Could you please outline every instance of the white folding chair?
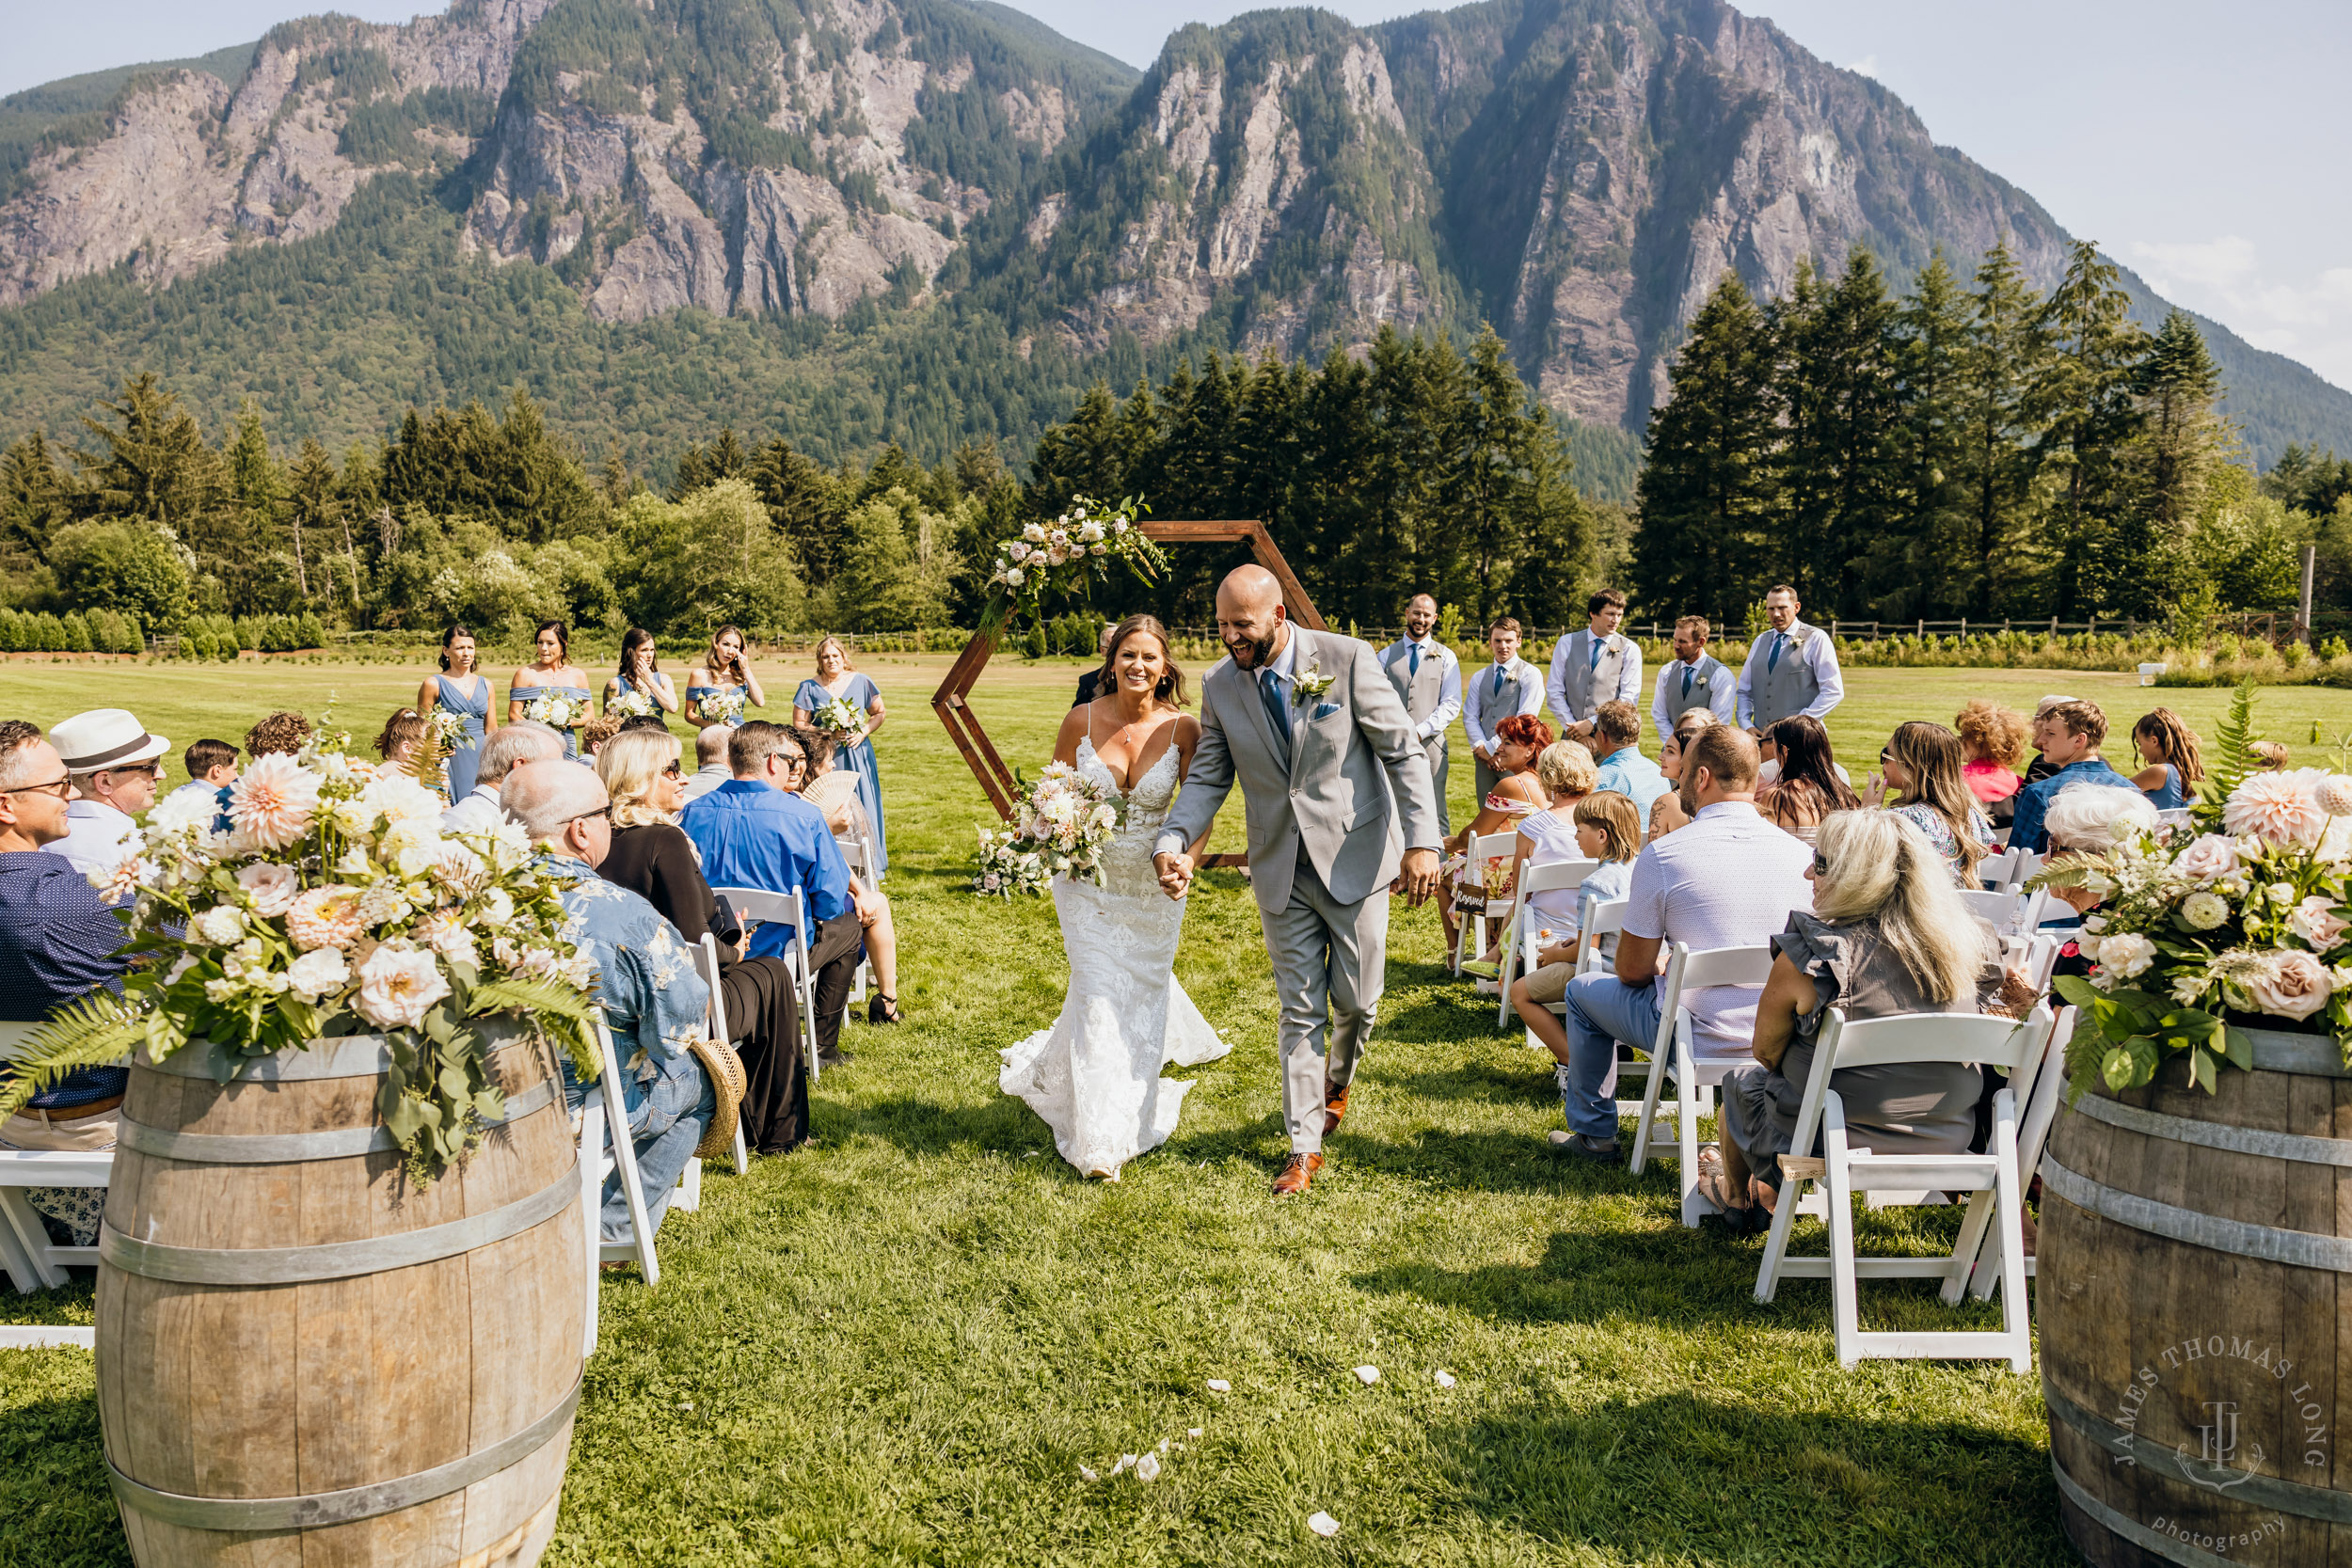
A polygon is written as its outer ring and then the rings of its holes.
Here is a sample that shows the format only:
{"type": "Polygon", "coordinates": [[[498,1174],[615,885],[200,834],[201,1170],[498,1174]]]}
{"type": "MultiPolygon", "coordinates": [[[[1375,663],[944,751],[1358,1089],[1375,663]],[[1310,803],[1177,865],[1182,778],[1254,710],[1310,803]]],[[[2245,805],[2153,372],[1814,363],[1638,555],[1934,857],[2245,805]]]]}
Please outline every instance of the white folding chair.
{"type": "Polygon", "coordinates": [[[820,1069],[817,1047],[814,973],[810,958],[809,925],[801,890],[784,893],[742,887],[718,887],[712,892],[724,898],[746,924],[746,941],[753,926],[771,922],[786,925],[791,933],[783,956],[792,969],[801,1005],[804,1053],[812,1084],[818,1079],[820,1069]]]}
{"type": "Polygon", "coordinates": [[[1839,1069],[1894,1064],[1960,1062],[2017,1071],[2023,1062],[2041,1055],[2054,1023],[2047,1007],[2038,1007],[2024,1021],[1979,1014],[1909,1014],[1849,1022],[1837,1007],[1824,1020],[1793,1133],[1792,1149],[1810,1150],[1819,1131],[1824,1150],[1822,1157],[1782,1156],[1785,1176],[1754,1293],[1759,1304],[1772,1301],[1781,1276],[1830,1279],[1837,1358],[1847,1368],[1865,1357],[2005,1358],[2021,1376],[2031,1369],[2031,1349],[2025,1298],[2022,1225],[2023,1182],[2019,1171],[2015,1101],[2009,1087],[1995,1095],[1992,1150],[1984,1154],[1879,1154],[1848,1145],[1843,1101],[1829,1083],[1839,1069]],[[1967,1238],[1947,1257],[1856,1257],[1852,1195],[1874,1187],[1993,1194],[1991,1221],[2003,1289],[2001,1330],[1865,1332],[1859,1327],[1858,1278],[1921,1277],[1939,1279],[1952,1295],[1972,1271],[1977,1238],[1967,1238]],[[1828,1257],[1791,1257],[1787,1249],[1799,1209],[1819,1212],[1828,1227],[1828,1257]],[[1819,1210],[1805,1200],[1807,1182],[1820,1188],[1819,1210]]]}
{"type": "MultiPolygon", "coordinates": [[[[68,1266],[97,1266],[98,1247],[55,1243],[26,1195],[29,1188],[104,1188],[110,1185],[114,1150],[69,1151],[0,1149],[0,1262],[21,1294],[69,1284],[68,1266]]],[[[92,1348],[94,1332],[88,1328],[0,1325],[0,1348],[42,1346],[92,1348]]],[[[41,1026],[39,1022],[0,1021],[0,1060],[10,1059],[41,1026]]]]}
{"type": "Polygon", "coordinates": [[[2006,888],[1995,890],[1962,889],[1959,895],[1971,912],[1993,926],[1996,933],[2007,934],[2015,929],[2021,908],[2021,896],[2006,888]]]}
{"type": "Polygon", "coordinates": [[[1528,918],[1528,905],[1535,893],[1575,891],[1601,863],[1592,860],[1577,859],[1539,865],[1522,865],[1506,927],[1516,936],[1500,954],[1498,1029],[1507,1029],[1511,1015],[1509,992],[1516,972],[1533,974],[1539,942],[1535,940],[1534,922],[1528,918]]]}
{"type": "Polygon", "coordinates": [[[1676,1136],[1683,1226],[1694,1228],[1711,1208],[1697,1191],[1698,1125],[1701,1117],[1716,1113],[1716,1090],[1729,1071],[1753,1058],[1749,1052],[1701,1054],[1697,1050],[1686,997],[1700,989],[1719,987],[1760,988],[1771,972],[1773,952],[1768,943],[1692,951],[1685,942],[1672,942],[1662,992],[1659,1031],[1650,1048],[1650,1066],[1637,1115],[1637,1131],[1628,1171],[1638,1176],[1645,1169],[1654,1136],[1671,1127],[1676,1136]],[[1677,1092],[1665,1124],[1659,1120],[1663,1075],[1671,1071],[1677,1092]]]}
{"type": "Polygon", "coordinates": [[[2018,851],[2005,850],[1983,857],[1977,864],[1975,875],[1981,889],[1996,892],[2008,891],[2013,884],[2018,851]]]}
{"type": "MultiPolygon", "coordinates": [[[[2018,1136],[2018,1170],[2021,1195],[2031,1190],[2066,1082],[2065,1054],[2077,1022],[2077,1009],[2070,1006],[2058,1009],[2038,1065],[2027,1082],[2023,1069],[2012,1080],[2011,1088],[2025,1105],[2018,1136]]],[[[1988,1298],[1999,1280],[1999,1258],[1987,1247],[1990,1212],[1981,1193],[1972,1201],[1963,1227],[1961,1250],[1975,1260],[1968,1290],[1977,1300],[1988,1298]]],[[[1947,1302],[1958,1301],[1958,1279],[1947,1281],[1943,1294],[1947,1302]]],[[[2035,1257],[2024,1259],[2025,1277],[2036,1277],[2035,1257]]]]}
{"type": "Polygon", "coordinates": [[[635,1260],[647,1286],[659,1286],[660,1271],[653,1233],[620,1087],[622,1069],[601,1008],[596,1008],[594,1019],[601,1060],[601,1075],[584,1098],[580,1162],[585,1209],[591,1309],[588,1344],[593,1348],[595,1287],[599,1263],[635,1260]],[[616,1169],[630,1219],[630,1234],[624,1241],[606,1243],[600,1240],[601,1188],[616,1169]]]}
{"type": "MultiPolygon", "coordinates": [[[[877,860],[870,844],[863,835],[836,835],[834,841],[853,879],[862,883],[870,891],[878,890],[881,879],[876,867],[877,860]]],[[[866,1000],[871,974],[871,960],[862,952],[853,977],[850,999],[852,1004],[866,1000]]]]}
{"type": "Polygon", "coordinates": [[[2003,938],[2005,969],[2016,970],[2038,998],[2048,993],[2060,943],[2056,934],[2027,932],[2009,934],[2003,938]]]}
{"type": "MultiPolygon", "coordinates": [[[[1507,863],[1515,854],[1518,835],[1515,828],[1505,832],[1470,836],[1464,877],[1470,885],[1481,885],[1480,871],[1486,860],[1500,860],[1507,863]]],[[[1503,918],[1490,903],[1474,912],[1456,908],[1458,922],[1453,963],[1456,974],[1467,953],[1472,922],[1478,926],[1477,952],[1483,953],[1489,939],[1488,926],[1503,918]]]]}
{"type": "MultiPolygon", "coordinates": [[[[709,1037],[723,1044],[731,1042],[734,1037],[726,1016],[719,981],[720,971],[716,939],[707,930],[693,951],[696,971],[708,990],[707,1031],[709,1037]]],[[[739,1176],[748,1171],[748,1159],[740,1115],[735,1126],[732,1157],[734,1173],[739,1176]]],[[[691,1173],[691,1193],[682,1193],[675,1206],[690,1209],[698,1208],[701,1160],[689,1161],[689,1169],[691,1173]]],[[[682,1177],[681,1187],[690,1187],[690,1183],[682,1177]]]]}
{"type": "Polygon", "coordinates": [[[1602,900],[1588,895],[1583,903],[1580,926],[1579,975],[1612,970],[1613,960],[1603,953],[1598,939],[1605,936],[1621,936],[1628,900],[1624,898],[1602,900]]]}

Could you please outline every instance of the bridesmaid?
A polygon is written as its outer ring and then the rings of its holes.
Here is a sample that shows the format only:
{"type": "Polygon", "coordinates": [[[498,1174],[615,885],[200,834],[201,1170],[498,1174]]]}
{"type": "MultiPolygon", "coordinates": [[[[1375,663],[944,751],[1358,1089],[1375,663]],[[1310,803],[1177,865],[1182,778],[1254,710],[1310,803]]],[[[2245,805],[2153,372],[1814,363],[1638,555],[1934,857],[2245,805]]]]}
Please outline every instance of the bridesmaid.
{"type": "Polygon", "coordinates": [[[439,661],[442,673],[420,685],[417,712],[429,719],[437,705],[464,717],[467,739],[464,745],[453,750],[446,762],[451,799],[462,801],[476,786],[480,747],[499,723],[491,712],[490,687],[478,669],[476,636],[464,625],[452,625],[445,633],[439,661]]]}
{"type": "Polygon", "coordinates": [[[657,653],[653,634],[641,627],[631,627],[622,640],[618,673],[605,683],[603,701],[607,712],[617,698],[628,693],[643,693],[653,701],[659,712],[664,715],[677,712],[680,705],[670,676],[656,668],[657,653]]]}
{"type": "Polygon", "coordinates": [[[745,638],[739,627],[729,624],[717,629],[702,661],[689,672],[684,714],[699,729],[728,721],[723,713],[703,711],[704,698],[738,693],[747,706],[765,708],[764,690],[750,671],[744,655],[745,638]]]}
{"type": "Polygon", "coordinates": [[[508,723],[520,722],[528,718],[527,705],[543,696],[566,698],[574,704],[569,723],[561,727],[567,759],[580,760],[577,731],[589,718],[594,696],[587,674],[569,662],[567,627],[559,620],[540,623],[535,635],[536,658],[533,664],[516,671],[511,679],[508,723]]]}
{"type": "Polygon", "coordinates": [[[844,698],[867,717],[859,730],[837,736],[835,767],[859,775],[868,816],[872,825],[877,873],[887,868],[886,833],[876,757],[869,737],[882,727],[886,716],[882,693],[871,678],[853,671],[842,644],[828,635],[817,647],[818,676],[803,682],[794,696],[794,723],[809,725],[816,709],[830,699],[844,698]]]}

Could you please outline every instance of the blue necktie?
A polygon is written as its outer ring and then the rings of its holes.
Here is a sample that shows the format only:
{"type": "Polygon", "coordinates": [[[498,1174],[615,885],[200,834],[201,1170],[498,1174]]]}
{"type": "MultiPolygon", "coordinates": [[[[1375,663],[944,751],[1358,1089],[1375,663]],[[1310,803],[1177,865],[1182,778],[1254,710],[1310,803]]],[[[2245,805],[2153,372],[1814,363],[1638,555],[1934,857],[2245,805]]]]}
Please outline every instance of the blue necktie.
{"type": "Polygon", "coordinates": [[[1695,666],[1686,666],[1683,673],[1682,681],[1681,695],[1686,699],[1690,693],[1695,671],[1695,666]]]}
{"type": "Polygon", "coordinates": [[[1408,641],[1408,679],[1417,676],[1422,652],[1421,643],[1408,641]]]}
{"type": "Polygon", "coordinates": [[[1287,748],[1292,736],[1290,707],[1281,679],[1276,672],[1269,669],[1260,672],[1262,698],[1273,726],[1287,748]]]}
{"type": "Polygon", "coordinates": [[[1592,641],[1588,669],[1597,671],[1597,661],[1602,650],[1602,642],[1597,638],[1592,641]]]}
{"type": "Polygon", "coordinates": [[[1779,658],[1788,641],[1786,633],[1776,633],[1774,642],[1768,657],[1768,675],[1774,673],[1779,658]]]}
{"type": "Polygon", "coordinates": [[[1492,689],[1494,694],[1500,696],[1504,687],[1505,672],[1502,666],[1497,665],[1494,670],[1492,689]]]}

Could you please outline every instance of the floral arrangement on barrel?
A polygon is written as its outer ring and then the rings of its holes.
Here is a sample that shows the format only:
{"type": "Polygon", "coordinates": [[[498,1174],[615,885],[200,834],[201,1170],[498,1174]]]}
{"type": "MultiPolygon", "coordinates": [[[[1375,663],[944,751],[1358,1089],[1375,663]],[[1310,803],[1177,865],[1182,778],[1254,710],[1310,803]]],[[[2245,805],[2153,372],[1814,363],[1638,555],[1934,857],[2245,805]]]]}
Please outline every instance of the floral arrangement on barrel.
{"type": "Polygon", "coordinates": [[[2193,814],[2194,832],[2134,832],[2104,853],[2063,856],[2030,885],[2082,889],[2102,900],[2084,918],[2080,952],[2096,966],[2089,978],[2063,977],[2056,989],[2082,1010],[2083,1022],[2069,1049],[2070,1098],[2101,1081],[2113,1091],[2150,1084],[2165,1059],[2185,1052],[2192,1081],[2212,1092],[2224,1061],[2250,1071],[2253,1047],[2242,1025],[2333,1036],[2347,1066],[2352,1066],[2352,775],[2317,768],[2262,772],[2250,755],[2252,690],[2242,687],[2220,732],[2219,760],[2193,814]]]}
{"type": "Polygon", "coordinates": [[[1105,578],[1113,562],[1122,564],[1145,580],[1156,579],[1167,568],[1167,554],[1136,526],[1137,513],[1147,510],[1136,498],[1126,498],[1110,506],[1082,495],[1073,497],[1070,509],[1053,519],[1027,523],[1018,537],[999,542],[989,585],[994,591],[981,613],[981,631],[993,636],[1017,616],[1041,618],[1047,599],[1085,598],[1094,581],[1105,578]]]}
{"type": "Polygon", "coordinates": [[[527,1015],[566,1049],[582,1081],[597,1076],[590,958],[571,942],[557,882],[540,873],[522,830],[510,823],[485,833],[441,833],[442,800],[418,778],[438,747],[420,746],[411,768],[376,772],[344,754],[345,736],[320,734],[296,755],[265,755],[230,785],[225,829],[211,797],[174,797],[157,804],[121,863],[90,880],[120,904],[134,960],[119,997],[103,990],[78,1002],[40,1029],[18,1056],[19,1075],[0,1091],[0,1117],[72,1069],[117,1062],[139,1048],[159,1062],[200,1038],[220,1047],[229,1072],[272,1053],[358,1034],[379,1034],[392,1061],[378,1092],[377,1112],[404,1153],[410,1179],[425,1185],[470,1153],[487,1123],[503,1119],[505,1100],[486,1070],[498,1044],[480,1025],[489,1015],[527,1015]]]}
{"type": "Polygon", "coordinates": [[[1009,828],[979,828],[979,864],[973,882],[976,893],[1010,898],[1015,893],[1042,895],[1055,876],[1089,879],[1100,887],[1104,879],[1100,858],[1125,818],[1125,802],[1068,764],[1050,763],[1033,787],[1025,783],[1009,828]]]}

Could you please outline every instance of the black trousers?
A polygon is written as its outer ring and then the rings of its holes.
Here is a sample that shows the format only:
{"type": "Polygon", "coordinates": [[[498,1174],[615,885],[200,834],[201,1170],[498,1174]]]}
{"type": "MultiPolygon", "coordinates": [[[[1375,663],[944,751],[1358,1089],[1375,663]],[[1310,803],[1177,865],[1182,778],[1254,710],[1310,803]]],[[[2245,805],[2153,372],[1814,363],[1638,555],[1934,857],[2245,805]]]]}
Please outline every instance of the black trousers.
{"type": "Polygon", "coordinates": [[[759,958],[739,961],[722,970],[720,984],[727,1022],[744,1068],[746,1085],[740,1111],[746,1148],[763,1154],[785,1153],[800,1146],[809,1136],[807,1064],[801,1034],[798,999],[788,965],[780,958],[759,958]]]}
{"type": "Polygon", "coordinates": [[[809,957],[816,979],[815,1006],[817,1041],[820,1056],[836,1051],[857,964],[863,950],[863,929],[853,910],[818,924],[809,957]]]}

